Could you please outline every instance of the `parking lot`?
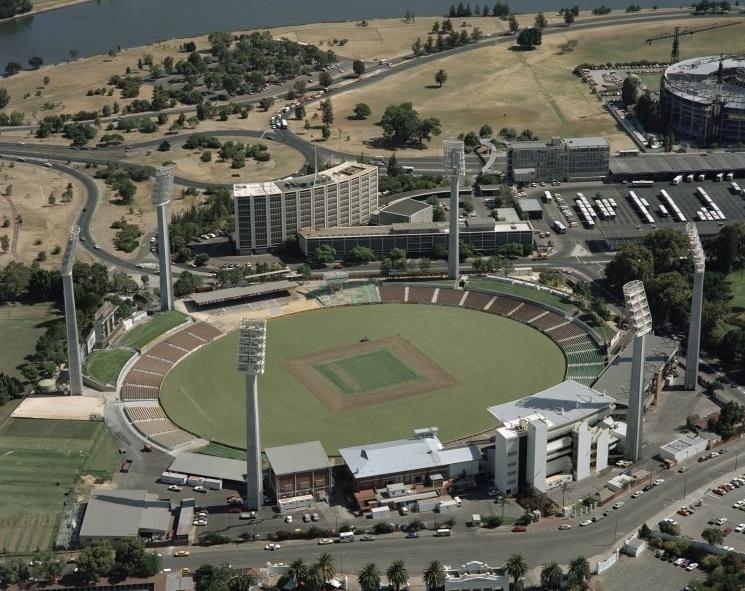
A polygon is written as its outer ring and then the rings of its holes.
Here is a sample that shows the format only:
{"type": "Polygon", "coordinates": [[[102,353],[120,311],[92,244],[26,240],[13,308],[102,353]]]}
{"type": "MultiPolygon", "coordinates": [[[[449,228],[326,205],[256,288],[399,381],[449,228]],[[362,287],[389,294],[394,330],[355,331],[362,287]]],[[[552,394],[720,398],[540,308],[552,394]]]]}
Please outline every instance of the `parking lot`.
{"type": "Polygon", "coordinates": [[[599,577],[603,591],[624,591],[635,588],[653,589],[657,591],[678,591],[686,587],[690,582],[703,580],[704,574],[699,570],[691,572],[667,562],[656,559],[651,549],[647,549],[638,558],[632,558],[621,556],[617,564],[599,577]],[[643,581],[642,585],[636,586],[629,581],[643,581]]]}
{"type": "Polygon", "coordinates": [[[730,547],[739,552],[745,552],[745,484],[738,488],[731,485],[731,490],[721,495],[714,492],[716,488],[728,482],[724,479],[712,481],[712,488],[703,497],[701,507],[692,507],[696,510],[691,514],[686,516],[675,512],[689,505],[691,501],[687,503],[681,502],[675,505],[669,517],[678,523],[682,535],[701,541],[701,534],[706,528],[717,527],[725,533],[723,545],[730,547]],[[742,508],[734,507],[740,500],[742,508]],[[726,520],[718,526],[722,519],[726,520]],[[742,531],[734,531],[738,528],[742,531]],[[742,529],[738,526],[742,524],[742,529]]]}

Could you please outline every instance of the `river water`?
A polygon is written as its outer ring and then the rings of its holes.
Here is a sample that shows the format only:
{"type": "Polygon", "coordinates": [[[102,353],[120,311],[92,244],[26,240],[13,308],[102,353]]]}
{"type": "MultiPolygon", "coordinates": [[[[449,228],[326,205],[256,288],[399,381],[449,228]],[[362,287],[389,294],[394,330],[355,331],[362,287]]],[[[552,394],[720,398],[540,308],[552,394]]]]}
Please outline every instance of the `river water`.
{"type": "MultiPolygon", "coordinates": [[[[366,18],[403,16],[407,9],[418,15],[444,14],[452,2],[447,0],[318,0],[97,0],[0,24],[0,69],[10,60],[25,64],[30,56],[41,56],[47,64],[68,60],[72,49],[81,57],[103,53],[115,47],[135,47],[170,38],[186,37],[221,30],[237,30],[328,21],[355,20],[366,18]]],[[[517,12],[553,11],[562,6],[578,4],[582,8],[589,8],[603,4],[615,9],[624,9],[632,0],[597,0],[590,2],[571,0],[512,0],[511,5],[517,12]]],[[[633,0],[643,6],[677,6],[681,3],[668,0],[633,0]]]]}

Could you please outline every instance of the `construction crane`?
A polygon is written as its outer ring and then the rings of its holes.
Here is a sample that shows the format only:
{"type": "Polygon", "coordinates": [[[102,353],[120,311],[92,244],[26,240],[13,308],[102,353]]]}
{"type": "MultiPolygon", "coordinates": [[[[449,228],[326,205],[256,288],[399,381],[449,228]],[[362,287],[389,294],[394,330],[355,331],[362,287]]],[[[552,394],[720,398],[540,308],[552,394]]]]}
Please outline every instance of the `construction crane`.
{"type": "Polygon", "coordinates": [[[683,35],[692,35],[697,33],[737,25],[743,21],[731,21],[733,22],[716,23],[705,26],[693,28],[687,28],[675,27],[674,31],[669,33],[646,39],[646,44],[651,45],[654,41],[673,38],[671,56],[671,63],[675,63],[679,61],[680,57],[680,43],[679,38],[683,35]]]}

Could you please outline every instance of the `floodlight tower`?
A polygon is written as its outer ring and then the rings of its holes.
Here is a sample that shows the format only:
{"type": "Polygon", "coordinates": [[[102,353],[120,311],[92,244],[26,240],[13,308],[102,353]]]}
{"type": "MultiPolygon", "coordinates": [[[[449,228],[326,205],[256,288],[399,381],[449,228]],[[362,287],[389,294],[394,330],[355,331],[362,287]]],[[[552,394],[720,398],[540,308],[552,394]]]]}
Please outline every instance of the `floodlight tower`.
{"type": "Polygon", "coordinates": [[[68,366],[70,393],[74,395],[81,395],[83,385],[77,322],[73,278],[73,269],[75,258],[75,251],[79,238],[80,230],[79,226],[73,226],[70,233],[62,261],[61,270],[64,300],[66,333],[68,356],[68,366]]]}
{"type": "Polygon", "coordinates": [[[156,172],[156,183],[151,200],[156,209],[158,226],[160,281],[161,311],[172,310],[174,306],[172,286],[169,235],[167,212],[167,205],[171,199],[174,176],[174,165],[160,167],[156,172]]]}
{"type": "Polygon", "coordinates": [[[641,457],[644,405],[645,336],[652,331],[652,319],[648,304],[643,282],[636,280],[623,285],[623,291],[629,319],[630,329],[634,336],[628,411],[627,415],[626,454],[633,461],[638,461],[641,457]]]}
{"type": "Polygon", "coordinates": [[[694,272],[693,292],[692,296],[688,340],[684,389],[696,391],[697,382],[700,348],[701,322],[703,302],[703,291],[705,267],[705,256],[695,222],[691,222],[686,225],[686,229],[694,272]]]}
{"type": "Polygon", "coordinates": [[[458,281],[459,276],[459,189],[460,177],[466,174],[465,165],[464,142],[456,140],[445,140],[444,147],[445,172],[450,178],[450,201],[449,224],[448,271],[448,278],[458,281]]]}
{"type": "Polygon", "coordinates": [[[258,510],[262,503],[263,497],[262,486],[263,482],[258,395],[258,376],[264,373],[265,363],[266,335],[266,321],[243,319],[240,327],[237,366],[238,371],[245,374],[246,402],[246,468],[246,510],[258,510]]]}

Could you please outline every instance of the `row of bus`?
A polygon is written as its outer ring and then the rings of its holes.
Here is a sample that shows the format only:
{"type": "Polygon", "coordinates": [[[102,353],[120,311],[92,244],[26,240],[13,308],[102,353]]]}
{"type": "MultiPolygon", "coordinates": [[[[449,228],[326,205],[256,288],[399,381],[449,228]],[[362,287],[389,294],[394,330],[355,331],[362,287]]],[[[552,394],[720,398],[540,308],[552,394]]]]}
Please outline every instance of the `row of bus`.
{"type": "MultiPolygon", "coordinates": [[[[686,175],[677,175],[670,184],[677,185],[684,181],[690,183],[696,179],[700,182],[706,180],[706,173],[701,173],[697,175],[691,173],[686,175]]],[[[714,175],[713,180],[716,182],[722,182],[723,180],[732,181],[734,177],[734,172],[721,172],[714,175]]]]}
{"type": "Polygon", "coordinates": [[[643,198],[639,198],[634,191],[629,191],[628,197],[631,202],[633,207],[644,223],[655,223],[654,219],[649,212],[649,208],[650,206],[647,200],[643,198]]]}
{"type": "Polygon", "coordinates": [[[658,212],[663,217],[667,217],[668,215],[672,215],[674,219],[680,222],[686,222],[687,220],[675,202],[665,190],[660,190],[660,198],[664,203],[659,206],[658,212]]]}
{"type": "Polygon", "coordinates": [[[733,193],[737,195],[742,195],[745,193],[738,183],[732,180],[730,188],[732,192],[733,193]]]}
{"type": "Polygon", "coordinates": [[[595,220],[598,216],[591,204],[582,193],[577,193],[577,197],[575,199],[575,204],[579,212],[579,217],[588,228],[593,228],[595,225],[595,220]]]}
{"type": "Polygon", "coordinates": [[[699,221],[725,221],[726,217],[719,207],[702,187],[697,187],[697,196],[704,205],[705,206],[696,211],[696,216],[699,221]]]}

